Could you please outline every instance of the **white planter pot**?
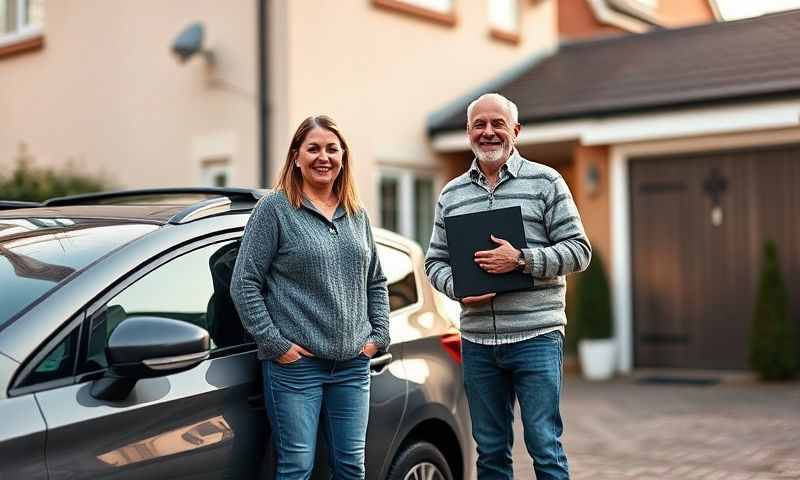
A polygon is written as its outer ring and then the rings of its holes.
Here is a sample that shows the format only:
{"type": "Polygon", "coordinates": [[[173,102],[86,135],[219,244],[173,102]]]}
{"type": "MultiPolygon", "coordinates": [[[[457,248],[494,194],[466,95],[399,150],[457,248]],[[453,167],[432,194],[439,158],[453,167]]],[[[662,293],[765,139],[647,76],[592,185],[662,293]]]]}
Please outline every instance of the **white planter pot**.
{"type": "Polygon", "coordinates": [[[596,340],[581,340],[578,345],[580,362],[583,375],[587,380],[607,380],[613,377],[615,366],[615,345],[613,339],[598,339],[596,340]]]}

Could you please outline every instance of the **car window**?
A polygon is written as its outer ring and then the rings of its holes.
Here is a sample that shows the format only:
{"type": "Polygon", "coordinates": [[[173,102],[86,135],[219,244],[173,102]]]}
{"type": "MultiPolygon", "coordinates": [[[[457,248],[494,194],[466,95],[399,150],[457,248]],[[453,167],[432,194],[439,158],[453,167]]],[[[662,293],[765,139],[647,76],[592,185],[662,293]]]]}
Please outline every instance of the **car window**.
{"type": "Polygon", "coordinates": [[[69,377],[74,374],[75,360],[80,329],[75,327],[72,332],[59,343],[47,356],[43,358],[25,378],[19,383],[18,387],[24,387],[69,377]]]}
{"type": "Polygon", "coordinates": [[[390,307],[390,311],[395,311],[418,302],[418,295],[412,259],[409,254],[398,249],[379,244],[377,244],[377,249],[382,268],[387,280],[390,307]]]}
{"type": "Polygon", "coordinates": [[[107,367],[105,348],[109,337],[119,324],[134,316],[160,317],[185,321],[206,329],[210,335],[212,350],[249,343],[251,339],[242,326],[229,294],[230,281],[240,243],[235,241],[210,245],[194,250],[163,264],[120,292],[92,316],[86,362],[83,372],[107,367]]]}

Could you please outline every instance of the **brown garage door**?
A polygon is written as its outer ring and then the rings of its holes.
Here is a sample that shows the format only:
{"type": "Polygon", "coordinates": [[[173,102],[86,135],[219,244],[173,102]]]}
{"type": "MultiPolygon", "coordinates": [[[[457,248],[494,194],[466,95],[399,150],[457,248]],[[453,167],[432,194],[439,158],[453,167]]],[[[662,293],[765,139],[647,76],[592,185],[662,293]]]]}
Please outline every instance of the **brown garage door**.
{"type": "Polygon", "coordinates": [[[791,299],[791,314],[800,338],[800,145],[729,152],[635,159],[630,162],[631,179],[635,360],[637,367],[674,367],[724,369],[748,368],[748,340],[764,240],[774,240],[778,245],[784,276],[791,299]]]}

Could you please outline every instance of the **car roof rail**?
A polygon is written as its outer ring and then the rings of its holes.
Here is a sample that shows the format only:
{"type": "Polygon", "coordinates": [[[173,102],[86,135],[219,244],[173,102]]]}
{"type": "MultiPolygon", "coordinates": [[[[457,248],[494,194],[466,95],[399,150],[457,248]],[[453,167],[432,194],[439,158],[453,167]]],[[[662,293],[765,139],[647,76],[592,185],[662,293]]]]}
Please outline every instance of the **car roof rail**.
{"type": "Polygon", "coordinates": [[[169,219],[167,223],[174,224],[181,224],[216,214],[225,212],[230,210],[232,202],[230,197],[215,197],[191,205],[178,212],[169,219]]]}
{"type": "Polygon", "coordinates": [[[37,202],[21,201],[0,200],[0,210],[6,210],[24,208],[30,208],[42,206],[42,204],[37,202]]]}
{"type": "MultiPolygon", "coordinates": [[[[215,199],[219,197],[227,198],[231,201],[249,202],[256,203],[268,190],[246,188],[224,187],[186,187],[184,188],[154,188],[92,193],[52,198],[43,202],[40,206],[65,206],[103,204],[123,204],[127,203],[134,204],[163,203],[163,200],[173,197],[177,200],[183,197],[195,195],[205,195],[215,199]]],[[[192,205],[203,203],[208,199],[192,202],[192,205]]]]}

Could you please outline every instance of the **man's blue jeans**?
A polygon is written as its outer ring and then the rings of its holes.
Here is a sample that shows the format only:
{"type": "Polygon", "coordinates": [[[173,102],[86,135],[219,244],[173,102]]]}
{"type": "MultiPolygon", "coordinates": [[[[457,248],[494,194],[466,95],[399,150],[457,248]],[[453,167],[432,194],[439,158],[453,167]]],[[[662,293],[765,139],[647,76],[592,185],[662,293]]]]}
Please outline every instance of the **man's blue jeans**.
{"type": "Polygon", "coordinates": [[[472,422],[473,436],[477,444],[478,455],[477,466],[479,480],[512,480],[513,413],[515,398],[519,399],[526,447],[533,460],[537,480],[569,479],[567,459],[560,440],[563,428],[559,407],[562,376],[563,338],[560,332],[555,331],[520,342],[496,346],[479,345],[462,339],[465,384],[472,422]]]}
{"type": "Polygon", "coordinates": [[[285,365],[269,360],[263,361],[264,395],[267,413],[272,427],[272,435],[277,455],[277,478],[283,480],[308,479],[313,472],[318,426],[324,430],[329,447],[329,459],[334,480],[365,479],[365,443],[369,409],[369,358],[361,354],[356,358],[346,361],[337,361],[303,357],[295,362],[285,365]]]}

